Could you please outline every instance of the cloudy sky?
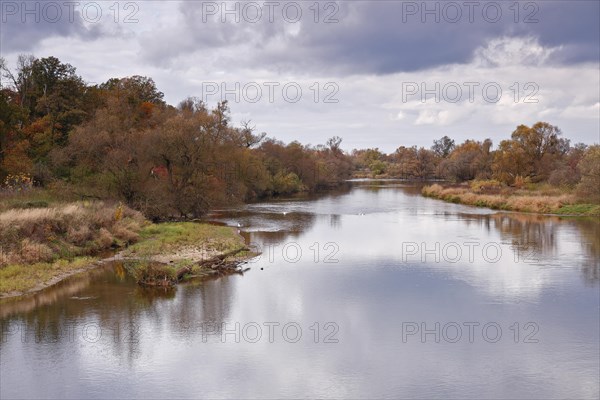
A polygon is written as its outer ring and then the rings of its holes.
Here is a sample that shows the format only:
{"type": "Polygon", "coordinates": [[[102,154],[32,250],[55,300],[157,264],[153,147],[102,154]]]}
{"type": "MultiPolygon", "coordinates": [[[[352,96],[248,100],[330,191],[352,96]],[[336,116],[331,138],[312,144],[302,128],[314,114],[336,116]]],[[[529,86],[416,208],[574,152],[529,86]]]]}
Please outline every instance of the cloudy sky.
{"type": "Polygon", "coordinates": [[[38,57],[54,56],[77,67],[77,72],[89,83],[100,83],[112,77],[139,75],[152,76],[170,104],[195,95],[213,106],[222,96],[230,101],[234,124],[250,119],[257,129],[281,140],[317,144],[334,135],[342,136],[344,149],[376,147],[389,152],[401,145],[430,146],[433,140],[447,134],[459,141],[469,138],[500,140],[508,137],[518,124],[530,125],[541,120],[558,125],[572,142],[599,143],[600,137],[600,1],[426,1],[256,1],[167,1],[25,2],[0,1],[0,54],[13,67],[19,54],[30,53],[38,57]]]}

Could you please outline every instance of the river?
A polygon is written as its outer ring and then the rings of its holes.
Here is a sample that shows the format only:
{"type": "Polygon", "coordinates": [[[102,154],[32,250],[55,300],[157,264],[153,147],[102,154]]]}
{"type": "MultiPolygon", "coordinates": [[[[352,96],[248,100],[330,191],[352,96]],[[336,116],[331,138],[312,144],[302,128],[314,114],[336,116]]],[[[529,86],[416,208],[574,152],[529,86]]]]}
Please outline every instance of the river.
{"type": "Polygon", "coordinates": [[[249,272],[209,281],[184,284],[172,290],[148,290],[137,286],[118,265],[110,265],[69,279],[36,295],[1,302],[0,398],[540,398],[598,398],[600,369],[600,224],[593,220],[497,212],[423,198],[416,186],[390,181],[365,181],[318,196],[264,202],[212,213],[208,219],[238,227],[250,245],[263,253],[248,263],[249,272]]]}

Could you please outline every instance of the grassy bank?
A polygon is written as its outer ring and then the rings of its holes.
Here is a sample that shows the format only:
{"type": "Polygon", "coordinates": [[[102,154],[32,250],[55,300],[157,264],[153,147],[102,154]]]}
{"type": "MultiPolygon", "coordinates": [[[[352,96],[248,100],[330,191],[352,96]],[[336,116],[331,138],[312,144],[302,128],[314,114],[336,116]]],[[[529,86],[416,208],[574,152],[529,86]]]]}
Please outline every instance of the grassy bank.
{"type": "Polygon", "coordinates": [[[124,257],[137,263],[134,273],[149,265],[164,265],[171,269],[180,268],[217,255],[244,248],[244,241],[232,228],[187,222],[177,223],[151,224],[139,213],[119,203],[97,202],[77,202],[73,203],[55,203],[50,207],[38,203],[34,208],[20,208],[6,209],[0,213],[0,297],[12,296],[38,290],[51,285],[66,277],[94,266],[96,262],[121,249],[124,257]]]}
{"type": "Polygon", "coordinates": [[[71,260],[58,260],[51,262],[43,262],[31,264],[11,264],[0,268],[0,297],[16,295],[40,290],[76,273],[81,272],[88,268],[93,267],[98,258],[92,257],[77,257],[71,260]]]}
{"type": "Polygon", "coordinates": [[[235,230],[230,227],[188,222],[152,224],[143,228],[140,234],[141,240],[120,254],[126,260],[125,264],[127,271],[141,283],[146,284],[152,284],[171,285],[185,279],[196,277],[206,277],[222,273],[224,268],[213,268],[217,263],[232,262],[226,266],[231,268],[231,272],[236,272],[237,262],[253,255],[247,248],[243,239],[235,230]]]}
{"type": "Polygon", "coordinates": [[[443,200],[449,202],[501,210],[562,215],[583,216],[600,216],[600,205],[580,203],[575,195],[563,192],[559,189],[554,188],[518,189],[498,186],[490,184],[474,182],[469,186],[462,185],[445,187],[439,184],[428,185],[422,189],[422,194],[427,197],[443,200]]]}
{"type": "Polygon", "coordinates": [[[245,247],[243,239],[230,227],[190,222],[179,222],[175,223],[148,224],[140,230],[140,241],[130,246],[123,252],[123,256],[139,259],[151,259],[158,262],[169,263],[173,262],[198,261],[226,252],[245,247]]]}

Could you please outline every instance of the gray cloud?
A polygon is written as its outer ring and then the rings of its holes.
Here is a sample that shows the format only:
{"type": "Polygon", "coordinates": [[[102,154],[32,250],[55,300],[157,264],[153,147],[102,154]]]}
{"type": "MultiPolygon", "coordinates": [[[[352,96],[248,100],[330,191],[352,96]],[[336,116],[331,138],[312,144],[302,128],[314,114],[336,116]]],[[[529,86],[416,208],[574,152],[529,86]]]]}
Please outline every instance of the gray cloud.
{"type": "MultiPolygon", "coordinates": [[[[166,11],[177,16],[162,25],[156,22],[162,18],[141,20],[140,53],[147,62],[164,67],[172,63],[174,58],[200,52],[210,57],[210,62],[223,67],[229,66],[236,55],[241,56],[245,67],[316,73],[322,72],[342,74],[385,74],[426,69],[442,65],[469,62],[475,50],[491,39],[503,36],[536,36],[541,45],[558,48],[549,61],[562,64],[600,61],[600,2],[583,0],[565,1],[520,1],[517,14],[513,1],[479,2],[471,9],[462,1],[417,1],[340,1],[335,8],[327,1],[321,2],[316,23],[314,2],[286,1],[273,7],[273,21],[269,21],[268,9],[264,1],[228,3],[227,7],[247,8],[247,15],[254,18],[256,9],[247,3],[262,6],[262,15],[258,22],[234,21],[234,14],[225,15],[227,22],[223,23],[223,2],[188,1],[173,5],[166,11]],[[299,24],[286,21],[295,17],[296,4],[303,8],[299,24]],[[498,6],[502,15],[494,22],[498,6]],[[425,12],[437,8],[437,15],[425,12]],[[328,18],[339,22],[323,23],[328,18]]],[[[32,51],[41,40],[52,37],[77,38],[87,41],[120,34],[119,24],[114,24],[108,3],[98,2],[104,17],[100,22],[90,22],[96,13],[90,9],[86,19],[79,5],[72,11],[63,2],[39,1],[22,2],[2,1],[0,25],[0,51],[4,53],[32,51]],[[23,15],[24,7],[38,12],[23,15]],[[55,5],[60,6],[61,17],[57,19],[55,5]]],[[[141,9],[154,7],[151,2],[136,2],[141,9]]]]}
{"type": "MultiPolygon", "coordinates": [[[[220,22],[221,10],[214,16],[206,17],[206,2],[185,2],[179,6],[181,25],[173,28],[176,32],[153,31],[144,40],[143,56],[151,62],[165,62],[165,56],[176,56],[201,50],[210,54],[213,62],[219,62],[229,48],[240,51],[245,67],[269,67],[288,71],[329,72],[348,74],[374,73],[379,74],[418,70],[455,63],[466,63],[472,58],[474,50],[494,38],[502,36],[537,36],[541,45],[559,48],[553,55],[552,62],[561,63],[597,62],[600,57],[600,1],[571,1],[521,2],[517,16],[512,2],[480,2],[473,10],[473,22],[469,21],[469,9],[460,2],[427,2],[427,7],[439,9],[439,23],[434,21],[435,15],[422,15],[422,2],[353,1],[340,3],[334,15],[339,22],[326,24],[321,21],[332,9],[320,11],[320,23],[315,23],[312,2],[302,4],[303,16],[299,24],[287,23],[282,16],[284,4],[293,2],[283,2],[275,9],[273,22],[269,22],[265,11],[257,23],[235,22],[232,15],[226,15],[227,23],[220,22]],[[460,6],[462,15],[454,24],[455,10],[448,3],[460,6]],[[503,14],[497,22],[492,22],[496,16],[497,5],[503,14]]],[[[288,15],[294,15],[292,8],[288,15]]]]}
{"type": "MultiPolygon", "coordinates": [[[[334,9],[331,1],[321,1],[317,18],[314,3],[285,0],[273,8],[273,21],[269,21],[269,11],[264,1],[228,3],[227,8],[237,7],[252,19],[257,9],[247,3],[262,6],[262,15],[255,24],[242,19],[237,23],[233,14],[223,15],[223,2],[188,1],[173,5],[166,12],[178,15],[163,25],[156,24],[161,17],[144,19],[139,26],[147,32],[140,34],[141,56],[152,64],[165,67],[176,57],[198,52],[206,53],[213,63],[229,65],[235,53],[241,55],[245,68],[268,67],[279,70],[316,73],[323,72],[343,74],[385,74],[426,69],[442,65],[469,62],[475,49],[494,38],[502,36],[537,36],[540,45],[559,48],[550,60],[555,63],[568,64],[584,62],[597,62],[600,58],[600,1],[520,1],[517,14],[513,2],[476,2],[471,10],[463,1],[431,1],[427,2],[393,1],[340,1],[334,9]],[[296,16],[296,5],[301,5],[302,15],[299,23],[288,22],[296,16]],[[437,8],[437,15],[426,12],[437,8]],[[337,22],[323,23],[328,18],[337,22]],[[499,8],[501,14],[494,23],[499,8]]],[[[110,3],[96,2],[104,16],[99,22],[89,21],[97,15],[93,7],[82,14],[82,4],[71,10],[64,2],[44,1],[3,1],[1,6],[0,33],[0,49],[3,53],[32,51],[41,40],[52,37],[77,38],[86,41],[120,34],[120,24],[113,24],[110,3]],[[60,9],[60,18],[56,17],[57,5],[60,9]]],[[[152,8],[152,3],[138,2],[140,9],[152,8]]]]}
{"type": "Polygon", "coordinates": [[[54,37],[77,38],[89,41],[109,34],[104,24],[108,15],[110,4],[106,3],[94,3],[93,7],[86,7],[86,12],[83,16],[81,11],[70,2],[54,1],[0,1],[0,53],[20,52],[20,53],[32,51],[42,40],[54,37]]]}

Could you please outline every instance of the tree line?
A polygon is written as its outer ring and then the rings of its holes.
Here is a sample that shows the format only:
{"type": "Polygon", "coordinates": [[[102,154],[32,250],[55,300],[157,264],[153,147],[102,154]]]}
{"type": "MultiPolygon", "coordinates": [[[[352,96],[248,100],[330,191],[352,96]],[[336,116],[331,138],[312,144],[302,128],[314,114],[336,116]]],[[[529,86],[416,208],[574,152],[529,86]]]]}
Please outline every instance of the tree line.
{"type": "Polygon", "coordinates": [[[97,85],[87,84],[77,73],[76,68],[53,57],[39,58],[29,55],[18,56],[16,68],[10,69],[0,57],[0,68],[4,84],[0,89],[0,181],[4,189],[34,186],[45,187],[59,186],[81,197],[118,199],[143,212],[148,218],[161,219],[173,216],[199,217],[209,209],[270,196],[330,188],[353,176],[386,176],[417,180],[442,179],[458,182],[475,179],[494,179],[506,185],[521,185],[527,182],[546,182],[559,186],[584,189],[599,186],[600,151],[598,146],[571,145],[568,139],[561,138],[561,129],[541,121],[530,127],[520,126],[493,151],[490,139],[482,141],[468,140],[459,145],[447,136],[435,141],[431,148],[401,147],[391,154],[384,154],[376,148],[357,150],[347,153],[341,150],[341,137],[332,137],[323,144],[314,146],[293,142],[287,144],[257,132],[249,120],[235,126],[231,121],[229,105],[224,101],[211,108],[197,98],[186,98],[176,106],[167,104],[151,77],[139,76],[114,78],[97,85]]]}
{"type": "Polygon", "coordinates": [[[537,122],[533,126],[519,125],[508,139],[502,140],[494,151],[491,138],[482,141],[468,140],[459,144],[447,136],[435,141],[430,148],[422,148],[401,146],[390,154],[381,153],[377,148],[353,150],[352,155],[357,170],[368,176],[383,176],[413,180],[428,180],[439,179],[457,183],[474,180],[494,180],[499,185],[522,187],[528,184],[545,183],[568,190],[576,190],[582,198],[596,202],[600,201],[600,148],[597,144],[589,146],[582,143],[571,145],[569,139],[563,138],[559,128],[546,122],[537,122]]]}
{"type": "Polygon", "coordinates": [[[0,60],[3,77],[10,83],[0,89],[0,178],[6,188],[30,185],[45,187],[64,182],[81,197],[118,198],[152,218],[159,219],[173,216],[198,217],[213,208],[268,196],[318,190],[337,185],[351,176],[353,164],[350,157],[341,150],[339,137],[330,138],[326,144],[314,146],[304,145],[296,141],[286,144],[257,132],[249,120],[236,127],[231,122],[229,105],[224,100],[211,109],[196,98],[187,98],[176,106],[167,105],[152,78],[140,76],[111,79],[99,85],[87,85],[73,67],[53,57],[38,59],[32,56],[20,56],[15,71],[9,68],[0,60]]]}

